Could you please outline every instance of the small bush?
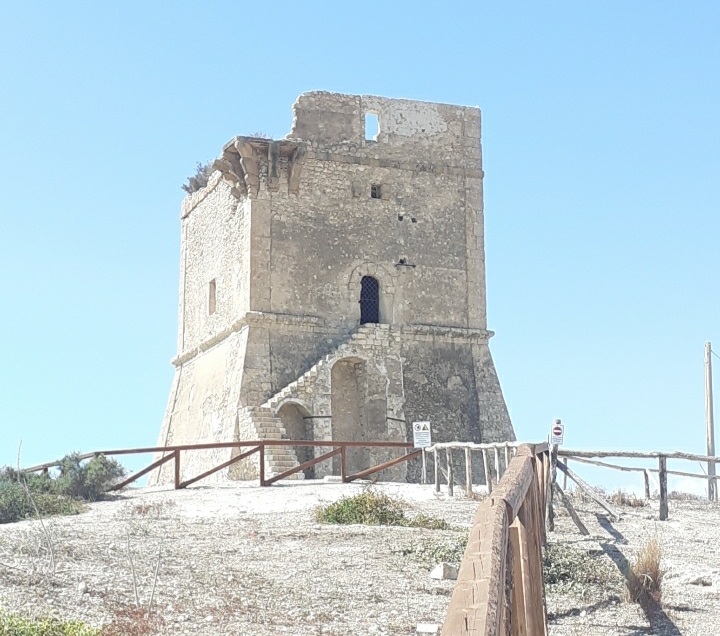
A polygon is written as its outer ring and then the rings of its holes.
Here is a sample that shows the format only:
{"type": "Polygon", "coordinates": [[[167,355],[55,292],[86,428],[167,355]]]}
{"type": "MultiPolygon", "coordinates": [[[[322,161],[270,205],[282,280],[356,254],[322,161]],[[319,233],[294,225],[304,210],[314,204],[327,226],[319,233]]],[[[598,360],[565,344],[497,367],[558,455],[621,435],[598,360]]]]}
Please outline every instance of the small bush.
{"type": "Polygon", "coordinates": [[[435,541],[434,540],[394,549],[390,551],[415,559],[432,567],[439,562],[446,562],[457,565],[461,563],[468,541],[468,532],[459,532],[454,536],[435,541]]]}
{"type": "Polygon", "coordinates": [[[663,574],[661,567],[662,550],[659,537],[655,534],[646,544],[641,547],[629,571],[627,584],[629,601],[641,603],[651,599],[660,602],[663,574]]]}
{"type": "Polygon", "coordinates": [[[6,613],[0,609],[0,635],[5,636],[100,636],[101,631],[82,622],[74,621],[66,622],[50,618],[40,619],[29,619],[6,613]]]}
{"type": "Polygon", "coordinates": [[[35,505],[42,516],[78,514],[84,507],[84,501],[95,501],[127,473],[118,462],[100,455],[84,463],[76,453],[66,456],[61,462],[58,478],[53,478],[46,474],[30,474],[24,475],[9,467],[0,468],[0,523],[9,523],[36,516],[35,505]]]}
{"type": "MultiPolygon", "coordinates": [[[[20,483],[4,482],[0,480],[0,524],[13,522],[28,518],[34,518],[36,514],[35,509],[25,490],[20,483]]],[[[50,493],[31,493],[35,504],[42,516],[62,515],[70,515],[79,513],[83,508],[83,503],[71,498],[50,493]]]]}
{"type": "Polygon", "coordinates": [[[191,194],[207,186],[209,178],[213,171],[210,163],[203,164],[199,162],[196,165],[196,174],[187,178],[187,183],[181,186],[183,190],[189,194],[191,194]]]}
{"type": "Polygon", "coordinates": [[[450,527],[444,520],[420,514],[411,519],[405,517],[403,502],[382,493],[368,489],[354,496],[344,497],[330,505],[318,507],[315,512],[316,520],[323,523],[342,524],[387,525],[410,527],[419,527],[431,529],[449,529],[450,527]]]}
{"type": "Polygon", "coordinates": [[[115,608],[113,617],[109,625],[106,625],[101,632],[101,636],[148,636],[160,633],[164,624],[164,620],[156,614],[148,615],[145,609],[132,607],[115,608]]]}
{"type": "Polygon", "coordinates": [[[445,520],[437,517],[434,517],[421,513],[410,519],[406,519],[405,525],[409,527],[417,527],[434,530],[448,530],[452,528],[445,520]]]}
{"type": "Polygon", "coordinates": [[[622,576],[615,566],[605,556],[603,550],[593,551],[585,551],[562,544],[548,544],[543,553],[543,571],[546,586],[555,586],[559,591],[572,593],[584,597],[598,589],[608,592],[614,589],[621,589],[622,583],[622,576]]]}
{"type": "Polygon", "coordinates": [[[316,519],[324,523],[341,524],[390,525],[402,525],[405,519],[403,507],[399,501],[381,493],[369,489],[354,496],[344,497],[333,503],[323,507],[319,507],[316,511],[316,519]]]}
{"type": "Polygon", "coordinates": [[[108,459],[103,455],[99,455],[84,463],[80,458],[79,454],[73,453],[62,459],[60,467],[60,474],[54,482],[53,491],[57,494],[91,501],[95,501],[105,492],[122,479],[126,473],[125,468],[113,459],[108,459]]]}

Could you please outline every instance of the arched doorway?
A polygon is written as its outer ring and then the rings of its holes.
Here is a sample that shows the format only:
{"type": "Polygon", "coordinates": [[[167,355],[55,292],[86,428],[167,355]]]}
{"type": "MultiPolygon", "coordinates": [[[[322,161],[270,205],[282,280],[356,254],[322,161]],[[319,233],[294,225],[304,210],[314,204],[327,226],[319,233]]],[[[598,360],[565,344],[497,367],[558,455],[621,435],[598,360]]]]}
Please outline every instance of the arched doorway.
{"type": "MultiPolygon", "coordinates": [[[[278,410],[277,415],[281,420],[284,428],[289,439],[298,440],[305,440],[312,441],[314,438],[313,434],[312,421],[307,410],[298,404],[291,402],[287,402],[278,410]]],[[[295,451],[299,464],[306,462],[314,457],[314,451],[313,447],[305,446],[297,446],[292,447],[295,451]]],[[[314,478],[314,466],[304,470],[305,479],[314,478]]]]}
{"type": "Polygon", "coordinates": [[[373,323],[379,323],[379,282],[374,276],[363,276],[361,280],[360,306],[361,314],[360,324],[373,323]]]}

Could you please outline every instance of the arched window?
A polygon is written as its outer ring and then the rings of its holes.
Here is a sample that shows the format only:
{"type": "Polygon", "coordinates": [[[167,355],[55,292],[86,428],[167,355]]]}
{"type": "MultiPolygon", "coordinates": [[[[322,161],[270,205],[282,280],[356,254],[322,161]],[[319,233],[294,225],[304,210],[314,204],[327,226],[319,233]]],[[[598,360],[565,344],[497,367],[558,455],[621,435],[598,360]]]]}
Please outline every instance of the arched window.
{"type": "Polygon", "coordinates": [[[379,284],[377,279],[371,276],[363,276],[361,280],[361,288],[360,301],[361,317],[360,324],[371,323],[379,323],[379,284]]]}

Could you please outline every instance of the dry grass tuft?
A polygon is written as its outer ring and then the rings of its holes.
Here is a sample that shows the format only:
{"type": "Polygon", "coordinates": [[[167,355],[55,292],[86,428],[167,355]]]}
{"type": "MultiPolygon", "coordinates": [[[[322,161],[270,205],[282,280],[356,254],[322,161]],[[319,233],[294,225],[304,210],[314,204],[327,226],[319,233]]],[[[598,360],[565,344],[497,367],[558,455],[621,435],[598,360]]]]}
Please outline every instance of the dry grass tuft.
{"type": "Polygon", "coordinates": [[[133,514],[139,516],[149,516],[153,515],[159,518],[162,514],[175,506],[175,501],[171,500],[163,500],[149,503],[139,503],[133,506],[132,511],[133,514]]]}
{"type": "Polygon", "coordinates": [[[608,500],[615,505],[633,507],[633,508],[644,507],[649,504],[642,498],[637,497],[634,493],[630,493],[618,488],[618,490],[609,495],[608,500]]]}
{"type": "Polygon", "coordinates": [[[693,493],[681,491],[671,491],[668,495],[668,500],[683,501],[703,502],[707,501],[706,497],[698,495],[693,493]]]}
{"type": "Polygon", "coordinates": [[[101,632],[102,636],[149,636],[155,634],[160,633],[164,623],[162,618],[154,614],[148,615],[146,611],[141,608],[127,607],[123,607],[115,610],[113,618],[110,624],[103,628],[101,632]]]}
{"type": "Polygon", "coordinates": [[[662,550],[659,537],[655,533],[645,545],[641,547],[628,573],[628,594],[630,602],[642,603],[651,599],[659,603],[661,597],[663,573],[661,568],[662,550]]]}

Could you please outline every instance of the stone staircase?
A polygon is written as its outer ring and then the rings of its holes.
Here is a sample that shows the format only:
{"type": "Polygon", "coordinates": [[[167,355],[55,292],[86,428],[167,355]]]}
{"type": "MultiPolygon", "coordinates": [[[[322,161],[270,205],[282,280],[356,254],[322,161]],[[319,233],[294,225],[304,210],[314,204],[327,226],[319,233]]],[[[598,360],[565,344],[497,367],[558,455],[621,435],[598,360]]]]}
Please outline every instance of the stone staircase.
{"type": "Polygon", "coordinates": [[[267,407],[274,411],[280,403],[289,398],[304,399],[307,403],[312,402],[310,398],[318,378],[324,371],[329,371],[335,361],[352,353],[353,345],[372,336],[378,332],[387,329],[387,325],[370,323],[361,326],[345,341],[329,353],[324,356],[304,374],[284,388],[263,404],[261,408],[267,407]]]}
{"type": "MultiPolygon", "coordinates": [[[[317,404],[318,398],[330,398],[331,367],[339,359],[355,355],[359,349],[364,349],[387,339],[389,326],[380,324],[367,324],[361,326],[343,342],[313,365],[308,371],[285,387],[260,406],[256,407],[244,407],[243,412],[245,417],[256,431],[258,439],[287,439],[287,434],[279,417],[274,414],[282,402],[288,399],[295,399],[309,405],[317,404]]],[[[266,476],[275,476],[299,464],[295,450],[289,446],[271,446],[265,448],[266,476]]],[[[294,473],[289,479],[304,479],[303,473],[294,473]]],[[[328,402],[326,413],[330,413],[328,402]]]]}
{"type": "MultiPolygon", "coordinates": [[[[272,408],[262,407],[245,407],[242,412],[246,423],[252,424],[257,434],[257,439],[283,439],[287,438],[286,432],[280,419],[274,415],[272,408]]],[[[272,477],[298,465],[297,455],[291,446],[265,446],[265,471],[266,477],[272,477]]],[[[301,480],[305,478],[302,471],[291,475],[286,479],[301,480]]]]}

